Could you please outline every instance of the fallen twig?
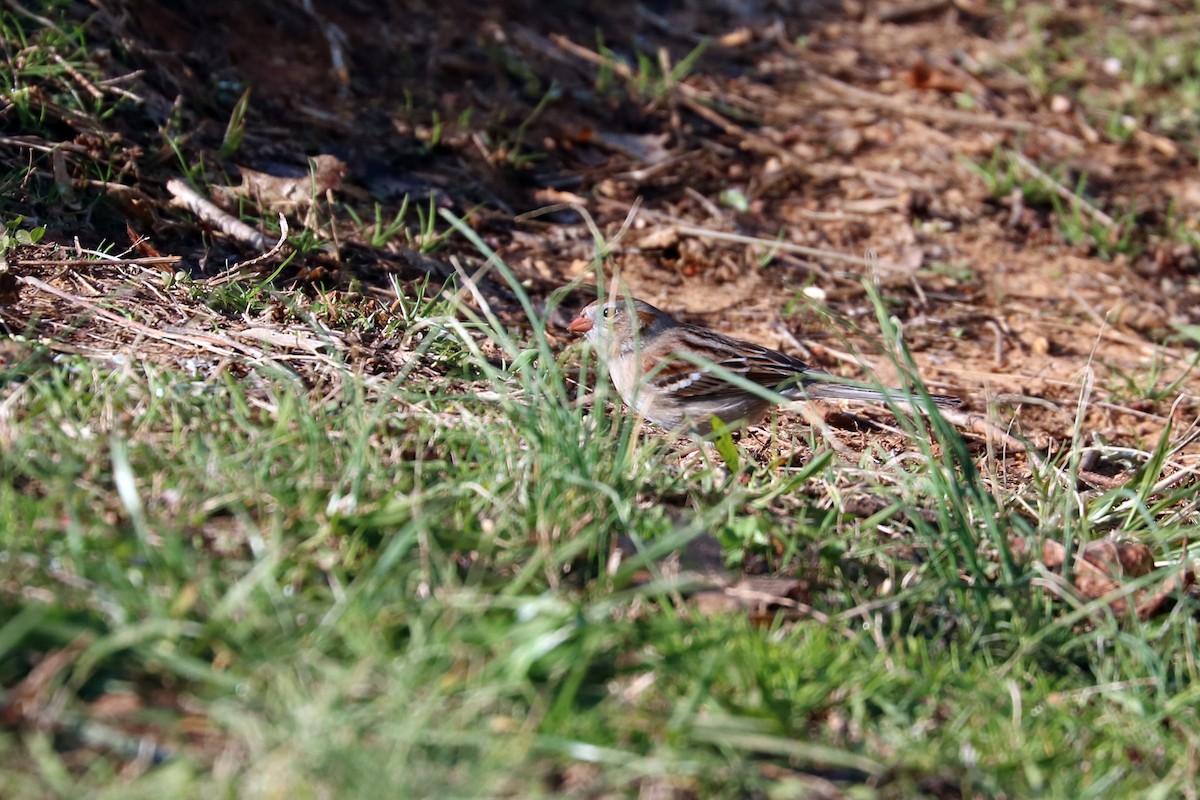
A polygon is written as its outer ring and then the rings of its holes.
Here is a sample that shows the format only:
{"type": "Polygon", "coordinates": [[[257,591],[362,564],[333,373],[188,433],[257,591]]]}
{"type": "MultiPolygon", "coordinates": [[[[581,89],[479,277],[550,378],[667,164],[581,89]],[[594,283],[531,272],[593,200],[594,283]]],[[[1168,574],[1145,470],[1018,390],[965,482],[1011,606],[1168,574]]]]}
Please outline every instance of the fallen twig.
{"type": "Polygon", "coordinates": [[[1033,446],[1011,435],[985,417],[979,414],[948,409],[941,409],[940,413],[949,422],[959,428],[976,432],[990,439],[998,440],[1007,450],[1018,452],[1024,452],[1031,461],[1040,468],[1045,466],[1045,454],[1033,446]]]}
{"type": "Polygon", "coordinates": [[[269,246],[269,242],[263,234],[229,214],[201,195],[180,179],[170,179],[165,186],[172,196],[171,205],[185,208],[226,235],[260,250],[264,250],[269,246]]]}
{"type": "Polygon", "coordinates": [[[338,82],[343,88],[348,88],[350,84],[350,73],[347,59],[345,55],[345,47],[348,42],[348,37],[341,27],[331,22],[317,11],[312,0],[300,0],[300,4],[303,9],[318,25],[328,44],[331,64],[331,71],[338,82]]]}
{"type": "Polygon", "coordinates": [[[51,56],[54,61],[95,99],[100,99],[104,96],[104,92],[93,83],[93,82],[80,72],[69,62],[60,55],[52,52],[51,56]]]}
{"type": "Polygon", "coordinates": [[[840,95],[844,99],[860,106],[883,109],[904,116],[983,128],[989,128],[1024,133],[1033,130],[1038,127],[1028,122],[981,115],[963,111],[915,105],[911,102],[856,87],[832,77],[814,72],[811,77],[821,87],[840,95]]]}
{"type": "Polygon", "coordinates": [[[876,13],[876,21],[883,23],[902,23],[915,18],[932,14],[950,7],[952,3],[948,0],[917,0],[912,3],[879,9],[876,13]]]}
{"type": "Polygon", "coordinates": [[[235,280],[244,274],[252,267],[276,255],[284,247],[289,230],[288,224],[285,215],[280,212],[279,216],[280,230],[280,237],[272,248],[249,260],[238,264],[207,280],[208,285],[221,285],[235,280]]]}
{"type": "Polygon", "coordinates": [[[73,38],[68,34],[53,21],[46,17],[35,13],[29,10],[16,0],[4,0],[4,4],[15,12],[32,20],[40,24],[49,30],[53,31],[62,37],[69,40],[73,38]]]}
{"type": "Polygon", "coordinates": [[[779,240],[727,232],[688,224],[681,221],[671,220],[669,224],[681,235],[760,246],[770,250],[788,252],[829,261],[837,261],[867,267],[877,267],[885,271],[908,272],[909,270],[894,264],[824,249],[810,247],[779,240]]]}
{"type": "Polygon", "coordinates": [[[199,332],[173,332],[149,326],[110,311],[91,301],[56,288],[36,278],[27,276],[18,278],[19,282],[89,311],[121,328],[132,330],[151,339],[186,345],[227,356],[238,353],[255,358],[262,358],[266,355],[261,350],[243,345],[227,338],[199,332]]]}
{"type": "Polygon", "coordinates": [[[64,267],[93,266],[101,265],[106,266],[150,266],[176,264],[182,260],[182,256],[159,256],[155,257],[122,258],[108,259],[85,259],[81,258],[71,259],[38,259],[22,260],[13,262],[13,266],[64,267]]]}
{"type": "Polygon", "coordinates": [[[1073,206],[1083,211],[1089,216],[1109,229],[1115,227],[1115,220],[1111,216],[1104,212],[1064,185],[1039,167],[1031,160],[1019,151],[1014,151],[1013,156],[1017,165],[1031,176],[1041,181],[1058,196],[1073,206]]]}

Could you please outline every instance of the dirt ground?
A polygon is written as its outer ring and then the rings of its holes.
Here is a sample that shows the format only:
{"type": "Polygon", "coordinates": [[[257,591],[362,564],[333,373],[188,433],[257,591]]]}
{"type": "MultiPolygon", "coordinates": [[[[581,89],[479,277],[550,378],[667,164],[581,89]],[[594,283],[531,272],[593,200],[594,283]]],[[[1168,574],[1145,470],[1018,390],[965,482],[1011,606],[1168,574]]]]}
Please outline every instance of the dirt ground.
{"type": "MultiPolygon", "coordinates": [[[[97,128],[64,115],[57,125],[78,202],[68,214],[19,197],[16,210],[51,224],[45,247],[13,252],[14,273],[36,277],[61,295],[27,284],[1,313],[10,330],[34,330],[57,348],[94,353],[126,351],[177,362],[216,345],[192,337],[155,337],[96,310],[137,306],[148,329],[206,331],[225,347],[238,330],[262,324],[162,293],[141,276],[157,268],[124,265],[87,271],[31,261],[70,259],[73,247],[146,240],[131,255],[174,255],[201,284],[257,252],[170,202],[167,180],[182,177],[181,162],[202,165],[211,193],[254,172],[304,177],[307,156],[335,156],[326,194],[285,207],[295,228],[313,220],[326,244],[306,251],[278,277],[356,303],[387,302],[389,274],[408,281],[449,274],[448,256],[479,260],[472,246],[458,239],[426,257],[398,240],[372,246],[343,210],[393,215],[404,197],[462,214],[540,298],[591,270],[594,237],[570,203],[584,207],[614,245],[606,266],[640,296],[687,319],[796,353],[825,369],[860,375],[853,345],[886,383],[892,378],[860,279],[872,268],[932,391],[961,393],[970,407],[1043,447],[1072,438],[1081,404],[1086,439],[1148,451],[1170,421],[1177,469],[1200,458],[1200,443],[1190,440],[1200,408],[1200,375],[1188,374],[1200,339],[1179,334],[1200,323],[1200,264],[1194,246],[1161,233],[1170,219],[1200,218],[1197,141],[1147,126],[1116,142],[1074,96],[1046,95],[1019,67],[1022,52],[1095,25],[1166,31],[1179,23],[1177,4],[1125,5],[1111,12],[1049,3],[1038,28],[983,2],[680,2],[644,4],[400,2],[103,2],[82,6],[104,78],[120,77],[131,98],[97,128]],[[1039,189],[1056,200],[991,188],[972,167],[1011,151],[1023,180],[1049,174],[1039,189]],[[232,157],[219,154],[233,108],[245,88],[251,89],[243,142],[232,157]],[[1069,242],[1060,220],[1074,213],[1102,241],[1069,242]],[[85,180],[86,163],[104,154],[116,174],[85,180]],[[670,76],[703,41],[708,44],[695,64],[670,76]],[[830,327],[822,309],[846,321],[848,328],[830,327]],[[636,205],[629,230],[616,237],[636,205]]],[[[4,163],[30,162],[50,174],[48,160],[4,123],[4,163]]],[[[353,333],[347,355],[387,370],[386,341],[353,333]]],[[[1079,86],[1107,87],[1120,79],[1083,56],[1079,86]]],[[[280,199],[250,192],[239,202],[271,219],[280,199]]],[[[847,434],[849,446],[866,446],[867,436],[847,434]]],[[[260,266],[272,272],[282,252],[260,266]]]]}

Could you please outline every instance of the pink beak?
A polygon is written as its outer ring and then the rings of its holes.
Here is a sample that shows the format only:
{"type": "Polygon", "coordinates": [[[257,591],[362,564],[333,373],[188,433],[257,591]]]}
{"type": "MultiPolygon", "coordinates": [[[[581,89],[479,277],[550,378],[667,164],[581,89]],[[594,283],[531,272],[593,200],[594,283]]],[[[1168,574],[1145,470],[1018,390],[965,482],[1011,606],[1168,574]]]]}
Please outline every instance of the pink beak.
{"type": "Polygon", "coordinates": [[[581,315],[574,319],[566,328],[573,333],[584,334],[591,330],[594,326],[593,322],[589,319],[581,315]]]}

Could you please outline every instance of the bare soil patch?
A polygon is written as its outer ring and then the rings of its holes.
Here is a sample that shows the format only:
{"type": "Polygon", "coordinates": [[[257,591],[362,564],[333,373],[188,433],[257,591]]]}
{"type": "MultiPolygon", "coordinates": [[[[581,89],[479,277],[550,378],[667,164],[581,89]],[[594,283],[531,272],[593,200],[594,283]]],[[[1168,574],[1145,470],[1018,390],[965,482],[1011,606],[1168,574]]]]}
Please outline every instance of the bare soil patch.
{"type": "MultiPolygon", "coordinates": [[[[331,155],[345,168],[307,203],[233,191],[224,204],[271,219],[281,209],[325,243],[305,249],[276,279],[309,286],[388,319],[389,274],[408,280],[451,275],[450,254],[477,263],[478,253],[456,240],[427,257],[399,239],[373,246],[346,210],[390,218],[403,201],[466,215],[538,298],[592,269],[593,239],[578,214],[565,207],[532,218],[518,215],[557,204],[578,203],[613,238],[638,200],[641,208],[604,265],[641,296],[692,321],[799,353],[824,368],[857,374],[849,346],[860,347],[886,383],[890,366],[870,342],[875,325],[861,287],[866,253],[877,253],[876,276],[931,389],[957,392],[1040,446],[1070,438],[1080,418],[1085,436],[1138,449],[1151,449],[1168,423],[1184,432],[1200,413],[1200,377],[1189,373],[1198,341],[1179,332],[1200,324],[1200,268],[1194,246],[1167,233],[1168,219],[1195,221],[1200,205],[1195,136],[1144,120],[1120,141],[1100,130],[1087,93],[1119,90],[1123,76],[1080,54],[1073,95],[1053,95],[1020,71],[1022,53],[1095,25],[1168,32],[1180,24],[1176,8],[1052,9],[1037,20],[966,2],[929,5],[805,3],[785,13],[770,4],[626,6],[503,4],[317,3],[311,9],[261,0],[251,3],[96,3],[89,25],[103,79],[120,78],[132,98],[102,123],[85,123],[63,112],[50,137],[22,137],[10,127],[0,153],[8,166],[29,159],[42,181],[57,173],[38,143],[63,145],[57,176],[75,184],[76,206],[48,209],[32,191],[16,196],[13,209],[50,224],[49,249],[13,251],[13,275],[41,279],[59,295],[27,283],[2,311],[9,330],[34,332],[60,349],[131,354],[178,363],[203,351],[213,364],[263,354],[262,329],[287,320],[250,319],[214,310],[206,289],[189,295],[163,287],[162,277],[179,268],[201,282],[257,254],[169,202],[166,182],[197,163],[212,195],[254,173],[306,177],[309,157],[331,155]],[[182,259],[171,266],[31,266],[32,258],[68,259],[72,248],[141,241],[133,255],[170,254],[182,259]],[[1016,171],[1059,199],[1034,202],[1017,189],[999,197],[975,167],[1012,153],[1016,171]],[[245,88],[252,89],[240,148],[222,157],[231,111],[245,88]],[[1096,235],[1072,243],[1061,220],[1072,213],[1096,235]],[[88,177],[88,165],[104,154],[118,169],[106,182],[88,177]],[[775,241],[825,250],[824,257],[771,249],[775,241]],[[821,309],[851,322],[863,335],[830,328],[821,309]],[[694,65],[674,72],[703,41],[707,47],[694,65]]],[[[338,331],[336,313],[328,321],[343,354],[387,371],[389,342],[372,331],[338,331]]],[[[1200,456],[1194,441],[1179,449],[1179,467],[1200,456]]],[[[257,269],[269,275],[287,250],[257,269]]],[[[853,448],[875,435],[846,437],[853,448]]]]}

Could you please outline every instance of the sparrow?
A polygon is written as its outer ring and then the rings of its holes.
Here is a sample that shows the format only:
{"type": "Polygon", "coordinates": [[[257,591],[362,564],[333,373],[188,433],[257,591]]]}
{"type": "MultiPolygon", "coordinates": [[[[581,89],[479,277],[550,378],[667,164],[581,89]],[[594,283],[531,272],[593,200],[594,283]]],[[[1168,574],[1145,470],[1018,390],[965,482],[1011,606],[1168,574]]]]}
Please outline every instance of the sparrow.
{"type": "MultiPolygon", "coordinates": [[[[566,328],[582,336],[597,349],[623,402],[657,425],[673,431],[687,425],[703,436],[711,432],[713,417],[731,429],[756,423],[767,413],[773,401],[729,381],[712,369],[711,364],[780,395],[785,399],[823,398],[912,404],[920,400],[902,389],[877,389],[848,385],[833,375],[816,370],[792,356],[706,328],[682,322],[650,304],[630,297],[591,302],[566,328]]],[[[946,395],[930,395],[936,406],[951,408],[961,405],[961,399],[946,395]]]]}

